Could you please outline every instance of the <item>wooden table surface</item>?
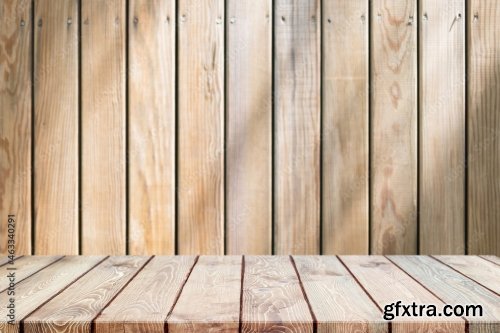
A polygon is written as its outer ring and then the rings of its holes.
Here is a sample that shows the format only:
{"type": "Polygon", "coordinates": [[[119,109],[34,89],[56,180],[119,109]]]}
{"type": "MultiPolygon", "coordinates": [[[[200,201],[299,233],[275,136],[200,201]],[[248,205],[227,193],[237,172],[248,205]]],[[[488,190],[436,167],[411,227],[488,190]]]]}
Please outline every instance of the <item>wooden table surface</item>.
{"type": "Polygon", "coordinates": [[[131,256],[23,256],[12,262],[0,257],[0,332],[263,332],[353,332],[467,332],[500,333],[500,258],[493,256],[178,256],[155,256],[151,257],[131,256]],[[440,313],[445,305],[482,305],[482,316],[464,315],[456,317],[434,316],[399,316],[390,321],[384,319],[384,307],[399,301],[403,304],[434,305],[440,313]],[[15,274],[15,284],[11,287],[7,275],[15,274]],[[13,324],[8,323],[10,313],[16,315],[13,324]],[[7,307],[12,297],[15,311],[7,307]]]}

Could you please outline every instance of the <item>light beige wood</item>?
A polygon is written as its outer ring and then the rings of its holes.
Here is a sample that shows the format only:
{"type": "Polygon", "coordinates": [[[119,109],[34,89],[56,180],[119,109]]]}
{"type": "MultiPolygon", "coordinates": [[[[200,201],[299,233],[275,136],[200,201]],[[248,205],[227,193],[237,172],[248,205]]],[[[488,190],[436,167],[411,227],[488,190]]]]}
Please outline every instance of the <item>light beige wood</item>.
{"type": "Polygon", "coordinates": [[[224,254],[224,248],[224,87],[224,0],[199,1],[195,0],[179,0],[178,11],[178,76],[177,86],[178,92],[178,167],[177,171],[178,183],[178,250],[180,254],[224,254]]]}
{"type": "Polygon", "coordinates": [[[275,254],[317,254],[321,251],[319,247],[320,231],[320,71],[320,0],[276,0],[274,5],[274,68],[275,110],[274,120],[275,136],[274,150],[275,158],[274,164],[275,238],[275,254]]]}
{"type": "Polygon", "coordinates": [[[179,298],[167,320],[169,333],[209,332],[238,332],[239,326],[241,279],[242,256],[201,256],[198,261],[185,285],[179,298]]]}
{"type": "Polygon", "coordinates": [[[469,80],[468,89],[468,189],[467,193],[468,213],[468,254],[491,254],[500,255],[500,207],[498,203],[500,196],[500,102],[500,85],[498,81],[500,74],[500,35],[498,27],[500,20],[500,3],[495,0],[468,0],[468,14],[467,19],[470,27],[468,37],[468,76],[469,80]]]}
{"type": "MultiPolygon", "coordinates": [[[[385,309],[386,306],[393,304],[399,301],[405,305],[411,304],[434,305],[438,312],[442,312],[443,308],[445,304],[412,278],[384,257],[380,256],[341,256],[340,258],[353,275],[378,305],[380,309],[385,309]]],[[[442,317],[437,316],[433,317],[429,317],[424,314],[423,316],[403,316],[395,317],[391,323],[393,333],[416,332],[465,332],[465,321],[459,317],[447,317],[445,322],[442,317]]],[[[395,310],[391,311],[394,315],[395,310]]]]}
{"type": "Polygon", "coordinates": [[[129,144],[128,152],[129,170],[129,238],[130,254],[174,254],[175,250],[175,101],[175,38],[176,16],[174,0],[134,0],[129,2],[130,7],[128,28],[129,34],[128,54],[129,60],[128,78],[129,90],[128,100],[129,144]]]}
{"type": "Polygon", "coordinates": [[[227,149],[226,164],[226,194],[226,233],[227,247],[226,254],[272,254],[272,87],[272,0],[231,0],[227,3],[226,52],[227,73],[226,144],[227,149]]]}
{"type": "Polygon", "coordinates": [[[417,86],[417,0],[396,1],[375,0],[371,11],[372,31],[371,75],[373,88],[371,104],[372,135],[371,140],[371,224],[371,254],[417,254],[417,248],[417,86]]]}
{"type": "Polygon", "coordinates": [[[94,321],[96,333],[117,333],[126,332],[163,333],[167,314],[172,310],[174,303],[194,264],[195,257],[181,256],[183,257],[154,257],[131,282],[94,321]]]}
{"type": "Polygon", "coordinates": [[[324,254],[368,254],[369,235],[368,218],[368,151],[369,147],[368,136],[368,42],[369,35],[368,2],[364,0],[337,0],[333,1],[323,1],[322,23],[323,27],[322,46],[323,95],[322,104],[322,200],[322,209],[323,223],[322,234],[324,254]]]}
{"type": "Polygon", "coordinates": [[[297,275],[288,256],[244,256],[245,269],[243,285],[242,316],[241,320],[242,324],[241,332],[247,333],[254,332],[290,332],[313,333],[313,321],[308,306],[301,289],[297,275]]]}
{"type": "Polygon", "coordinates": [[[0,280],[0,292],[5,291],[9,286],[11,281],[7,276],[12,272],[15,276],[15,282],[16,284],[29,277],[45,267],[50,265],[62,258],[61,256],[39,256],[35,257],[27,256],[22,257],[22,258],[15,260],[13,266],[12,264],[8,264],[0,267],[0,276],[3,276],[4,278],[0,280]]]}
{"type": "Polygon", "coordinates": [[[31,13],[32,9],[32,1],[26,0],[5,0],[0,2],[0,78],[0,152],[0,215],[2,219],[0,223],[0,254],[7,255],[9,249],[8,226],[8,218],[9,214],[15,214],[15,234],[14,241],[16,254],[31,254],[31,225],[32,221],[31,210],[32,201],[31,170],[31,163],[32,109],[31,100],[32,94],[31,67],[33,41],[31,13]]]}
{"type": "Polygon", "coordinates": [[[448,265],[463,274],[493,291],[499,295],[500,293],[500,267],[496,264],[475,256],[436,256],[435,258],[443,263],[448,265]]]}
{"type": "MultiPolygon", "coordinates": [[[[7,256],[2,256],[0,259],[0,266],[3,266],[11,262],[10,258],[7,256]]],[[[16,260],[20,258],[21,257],[23,256],[17,256],[19,257],[14,257],[14,260],[16,260]]]]}
{"type": "Polygon", "coordinates": [[[70,333],[75,332],[81,333],[86,332],[90,333],[91,322],[100,312],[139,270],[148,261],[149,257],[120,256],[122,257],[110,257],[79,279],[69,287],[38,309],[24,320],[25,333],[60,332],[70,333]]]}
{"type": "Polygon", "coordinates": [[[478,308],[474,316],[472,313],[463,315],[469,324],[469,333],[477,332],[486,333],[496,333],[500,327],[500,307],[498,307],[499,297],[493,293],[468,279],[455,271],[431,258],[426,256],[391,256],[388,258],[400,267],[414,278],[420,283],[448,304],[459,304],[464,306],[471,305],[480,305],[483,309],[480,317],[478,308]]]}
{"type": "Polygon", "coordinates": [[[494,263],[498,265],[500,265],[500,258],[496,256],[490,255],[482,255],[484,256],[479,256],[482,258],[486,260],[494,263]]]}
{"type": "Polygon", "coordinates": [[[349,332],[364,332],[377,333],[388,332],[388,324],[382,320],[381,312],[337,258],[333,256],[294,256],[295,263],[310,304],[318,322],[318,333],[349,332]]]}
{"type": "Polygon", "coordinates": [[[465,248],[464,240],[465,218],[464,212],[465,156],[465,0],[436,1],[432,0],[421,0],[420,4],[421,22],[419,67],[420,71],[420,162],[420,174],[419,178],[420,194],[419,204],[420,208],[420,254],[464,254],[465,248]]]}
{"type": "Polygon", "coordinates": [[[82,2],[82,88],[81,109],[82,147],[81,179],[82,211],[82,254],[125,254],[125,177],[125,62],[126,10],[124,1],[116,0],[104,1],[88,0],[82,2]]]}
{"type": "MultiPolygon", "coordinates": [[[[87,257],[77,256],[68,256],[43,269],[39,272],[16,285],[15,292],[16,319],[14,324],[7,324],[6,321],[8,313],[6,305],[0,308],[0,332],[7,333],[16,333],[20,331],[20,321],[40,306],[72,283],[105,258],[102,256],[87,257]]],[[[5,290],[0,296],[2,300],[6,300],[10,297],[5,290]]]]}
{"type": "MultiPolygon", "coordinates": [[[[79,239],[78,230],[78,191],[78,165],[79,161],[78,136],[78,51],[79,47],[78,36],[78,0],[36,0],[35,4],[34,19],[35,28],[34,73],[34,115],[35,119],[34,148],[34,203],[35,213],[34,219],[35,254],[78,254],[79,239]]],[[[26,205],[22,210],[30,210],[26,205]]]]}

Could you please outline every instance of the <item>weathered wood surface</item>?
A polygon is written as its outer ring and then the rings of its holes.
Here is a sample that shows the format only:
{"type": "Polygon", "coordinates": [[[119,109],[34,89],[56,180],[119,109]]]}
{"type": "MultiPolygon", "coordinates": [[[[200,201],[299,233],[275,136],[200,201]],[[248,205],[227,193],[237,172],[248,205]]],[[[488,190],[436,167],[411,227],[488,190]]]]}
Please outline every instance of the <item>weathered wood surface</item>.
{"type": "Polygon", "coordinates": [[[15,281],[17,284],[34,273],[48,266],[62,258],[62,256],[45,256],[37,257],[25,256],[21,258],[14,261],[14,265],[8,264],[0,267],[0,276],[6,277],[4,279],[0,279],[0,292],[5,291],[9,286],[10,282],[7,276],[11,272],[15,269],[16,280],[15,281]]]}
{"type": "Polygon", "coordinates": [[[9,214],[16,214],[16,231],[15,240],[17,254],[31,254],[31,244],[32,210],[28,207],[32,206],[31,158],[32,150],[32,105],[31,101],[32,89],[32,51],[33,43],[31,14],[33,1],[27,0],[5,0],[0,2],[0,127],[0,217],[6,221],[0,221],[0,253],[8,254],[8,228],[7,219],[9,214]]]}
{"type": "Polygon", "coordinates": [[[0,331],[12,333],[94,332],[98,333],[137,332],[141,333],[188,332],[249,332],[390,333],[424,332],[496,333],[500,330],[499,295],[495,288],[500,267],[494,263],[478,257],[440,257],[446,264],[428,256],[243,256],[207,256],[105,257],[101,256],[33,257],[26,256],[19,259],[16,272],[18,279],[15,288],[16,317],[13,325],[7,323],[9,296],[6,291],[0,292],[0,331]],[[482,305],[483,316],[448,317],[442,316],[396,316],[392,321],[384,320],[385,306],[398,301],[407,304],[435,305],[439,312],[445,303],[452,305],[482,305]],[[466,332],[465,319],[469,325],[466,332]]]}
{"type": "Polygon", "coordinates": [[[368,254],[369,238],[368,176],[369,170],[368,86],[369,82],[369,33],[368,2],[363,0],[341,0],[339,1],[323,1],[322,24],[323,28],[322,45],[322,166],[322,236],[323,254],[368,254]]]}

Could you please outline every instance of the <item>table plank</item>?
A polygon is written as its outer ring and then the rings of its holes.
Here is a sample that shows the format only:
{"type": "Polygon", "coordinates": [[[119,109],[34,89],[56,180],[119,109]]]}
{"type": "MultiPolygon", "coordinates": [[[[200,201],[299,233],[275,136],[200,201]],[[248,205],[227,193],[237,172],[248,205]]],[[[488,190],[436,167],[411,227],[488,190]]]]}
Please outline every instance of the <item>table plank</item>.
{"type": "Polygon", "coordinates": [[[467,320],[469,324],[469,333],[477,332],[486,333],[497,333],[500,328],[500,297],[441,263],[432,258],[425,256],[390,256],[388,258],[448,304],[454,305],[459,304],[463,305],[476,304],[483,306],[483,312],[481,317],[469,315],[464,316],[467,320]]]}
{"type": "Polygon", "coordinates": [[[435,256],[435,258],[451,267],[493,291],[498,294],[500,294],[500,267],[496,264],[475,256],[435,256]]]}
{"type": "Polygon", "coordinates": [[[190,272],[195,261],[195,256],[180,256],[174,257],[168,256],[166,257],[154,257],[127,286],[95,320],[95,333],[102,333],[140,332],[149,333],[163,333],[166,319],[174,304],[176,299],[190,272]]]}
{"type": "Polygon", "coordinates": [[[108,258],[77,281],[68,288],[45,304],[24,320],[25,333],[31,333],[58,332],[75,333],[91,332],[91,322],[124,286],[144,265],[150,259],[147,257],[118,256],[108,258]]]}
{"type": "Polygon", "coordinates": [[[0,332],[9,333],[15,333],[20,332],[20,322],[27,316],[41,305],[56,295],[105,258],[104,256],[85,257],[79,256],[67,256],[26,279],[16,285],[15,292],[16,319],[14,324],[7,324],[6,320],[7,312],[7,300],[10,296],[7,295],[7,290],[0,294],[0,299],[5,300],[0,309],[0,332]]]}
{"type": "Polygon", "coordinates": [[[304,333],[313,332],[313,319],[301,289],[298,277],[288,256],[244,256],[244,272],[242,306],[242,332],[246,333],[259,332],[299,332],[304,333]]]}
{"type": "Polygon", "coordinates": [[[388,324],[383,320],[381,311],[366,294],[353,277],[335,256],[293,256],[307,296],[318,322],[318,333],[337,332],[364,332],[377,333],[388,332],[388,324]]]}
{"type": "Polygon", "coordinates": [[[185,285],[179,298],[167,320],[169,333],[222,332],[227,333],[238,332],[239,324],[242,256],[201,256],[198,261],[185,285]]]}
{"type": "MultiPolygon", "coordinates": [[[[445,304],[421,285],[392,263],[387,258],[380,256],[341,256],[340,259],[379,306],[382,309],[391,304],[400,301],[406,305],[414,303],[419,304],[431,304],[436,306],[437,311],[441,311],[445,304]]],[[[440,317],[429,317],[425,315],[421,317],[411,317],[405,316],[395,317],[391,324],[393,333],[414,332],[448,332],[465,333],[465,322],[462,318],[450,317],[445,321],[440,317]]]]}
{"type": "MultiPolygon", "coordinates": [[[[14,265],[5,265],[0,268],[0,277],[6,277],[9,272],[15,272],[10,270],[15,267],[16,284],[40,270],[50,265],[56,261],[61,259],[63,256],[39,256],[35,257],[31,256],[25,256],[14,261],[14,265]]],[[[0,292],[2,292],[9,287],[9,280],[6,278],[0,278],[0,292]]]]}
{"type": "Polygon", "coordinates": [[[494,263],[498,265],[500,265],[500,258],[498,256],[490,255],[484,255],[480,256],[480,257],[486,260],[494,263]]]}
{"type": "MultiPolygon", "coordinates": [[[[0,259],[0,266],[3,266],[7,264],[10,260],[7,256],[2,256],[0,259]]],[[[23,256],[16,256],[15,258],[14,256],[14,261],[22,257],[23,256]]]]}

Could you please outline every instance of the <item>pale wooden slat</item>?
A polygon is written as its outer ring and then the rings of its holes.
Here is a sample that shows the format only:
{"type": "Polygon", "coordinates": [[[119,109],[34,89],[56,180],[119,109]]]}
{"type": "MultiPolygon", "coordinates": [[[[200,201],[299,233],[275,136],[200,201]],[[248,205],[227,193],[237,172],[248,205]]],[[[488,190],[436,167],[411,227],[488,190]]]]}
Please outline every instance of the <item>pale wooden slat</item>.
{"type": "Polygon", "coordinates": [[[496,264],[475,256],[436,256],[435,258],[474,280],[500,295],[500,267],[496,264]]]}
{"type": "Polygon", "coordinates": [[[0,280],[0,292],[1,292],[8,288],[10,283],[9,279],[6,278],[9,273],[14,272],[15,274],[15,283],[19,283],[24,279],[28,277],[47,266],[62,258],[61,256],[40,256],[36,257],[26,256],[14,261],[14,265],[8,264],[0,267],[0,276],[6,277],[0,280]]]}
{"type": "Polygon", "coordinates": [[[276,0],[274,4],[274,55],[275,123],[275,161],[274,172],[275,184],[274,189],[275,211],[275,254],[317,254],[320,250],[320,232],[319,228],[320,210],[320,32],[320,0],[276,0]]]}
{"type": "Polygon", "coordinates": [[[82,254],[125,254],[125,99],[125,2],[118,0],[105,1],[89,0],[82,2],[82,39],[81,43],[82,69],[81,125],[82,133],[81,193],[82,209],[82,254]]]}
{"type": "Polygon", "coordinates": [[[196,257],[181,256],[183,257],[154,257],[128,285],[118,296],[95,320],[95,333],[102,333],[141,332],[148,333],[163,333],[167,315],[174,305],[175,300],[193,265],[196,257]]]}
{"type": "MultiPolygon", "coordinates": [[[[78,0],[36,0],[35,7],[34,93],[35,103],[34,171],[35,213],[34,219],[35,243],[34,253],[39,254],[78,254],[78,49],[78,0]]],[[[22,210],[29,210],[28,206],[22,210]]]]}
{"type": "Polygon", "coordinates": [[[178,72],[178,168],[178,250],[180,254],[224,254],[224,248],[224,146],[224,0],[199,1],[195,0],[179,0],[178,5],[178,64],[177,68],[178,72]]]}
{"type": "Polygon", "coordinates": [[[323,1],[323,12],[322,16],[323,32],[322,40],[323,78],[322,125],[322,159],[322,204],[323,226],[322,233],[324,254],[367,254],[369,233],[368,222],[368,54],[368,0],[338,0],[336,1],[323,1]]]}
{"type": "Polygon", "coordinates": [[[185,285],[179,298],[171,314],[167,319],[168,333],[211,332],[238,332],[239,324],[241,280],[241,272],[242,256],[201,256],[198,261],[185,285]]]}
{"type": "Polygon", "coordinates": [[[90,332],[91,322],[97,315],[147,261],[148,257],[110,257],[82,277],[68,288],[45,304],[24,320],[25,333],[60,332],[90,332]]]}
{"type": "Polygon", "coordinates": [[[227,254],[272,254],[271,234],[272,230],[272,56],[272,0],[229,0],[227,4],[227,48],[226,52],[228,69],[226,90],[227,96],[226,120],[227,136],[226,142],[227,152],[226,160],[227,184],[226,212],[227,216],[226,226],[227,254]]]}
{"type": "Polygon", "coordinates": [[[306,301],[303,295],[297,275],[288,256],[245,256],[244,261],[245,268],[244,277],[242,307],[242,332],[246,333],[255,332],[292,332],[313,333],[313,321],[306,301]]]}
{"type": "Polygon", "coordinates": [[[491,254],[500,255],[500,207],[499,203],[500,193],[500,99],[500,31],[498,27],[500,20],[500,3],[496,0],[469,0],[468,20],[470,28],[468,36],[468,77],[469,81],[468,100],[468,198],[468,254],[491,254]]]}
{"type": "MultiPolygon", "coordinates": [[[[341,260],[378,305],[382,310],[387,305],[401,301],[402,304],[432,304],[436,306],[437,311],[442,311],[445,304],[383,256],[340,256],[341,260]]],[[[459,317],[446,317],[446,321],[441,317],[428,317],[424,314],[422,317],[408,316],[395,317],[391,324],[393,333],[414,332],[465,332],[465,321],[459,317]]]]}
{"type": "MultiPolygon", "coordinates": [[[[19,332],[20,328],[20,321],[45,302],[65,288],[105,258],[102,256],[89,257],[73,256],[68,256],[53,264],[16,285],[15,291],[16,321],[12,324],[6,324],[8,311],[6,307],[7,303],[0,308],[0,331],[6,333],[12,333],[19,332]]],[[[0,295],[1,299],[6,300],[9,298],[6,291],[0,295]]],[[[34,259],[42,259],[40,256],[34,259]]]]}
{"type": "Polygon", "coordinates": [[[8,214],[16,214],[15,246],[16,254],[31,254],[31,190],[31,152],[32,121],[31,98],[32,93],[31,70],[31,56],[33,44],[31,14],[32,1],[26,0],[5,0],[0,2],[0,78],[0,151],[0,215],[2,219],[0,223],[0,254],[8,254],[8,214]]]}
{"type": "Polygon", "coordinates": [[[421,149],[420,162],[420,253],[425,254],[463,254],[465,250],[464,238],[465,220],[464,212],[465,146],[465,0],[440,1],[420,0],[421,10],[420,57],[419,61],[420,75],[420,145],[421,149]]]}
{"type": "Polygon", "coordinates": [[[481,258],[485,259],[498,265],[500,265],[500,258],[496,256],[490,255],[484,255],[479,257],[483,257],[481,258]]]}
{"type": "Polygon", "coordinates": [[[129,103],[129,148],[128,152],[129,168],[129,238],[130,254],[140,255],[149,254],[173,254],[175,250],[175,128],[175,32],[176,20],[174,0],[134,0],[130,2],[129,23],[129,66],[128,73],[129,93],[128,97],[129,103]]]}
{"type": "Polygon", "coordinates": [[[371,104],[372,135],[371,139],[371,192],[372,196],[371,207],[371,254],[417,254],[417,104],[417,0],[393,1],[375,0],[371,11],[372,31],[371,75],[373,88],[371,104]]]}
{"type": "Polygon", "coordinates": [[[496,295],[446,266],[427,256],[390,256],[389,258],[405,271],[448,304],[475,305],[480,305],[483,309],[481,317],[478,309],[475,316],[463,314],[469,324],[469,333],[477,332],[486,333],[493,333],[497,332],[500,325],[500,309],[498,305],[500,298],[496,295]]]}
{"type": "Polygon", "coordinates": [[[333,256],[294,256],[295,263],[310,304],[318,322],[318,333],[337,332],[364,332],[377,333],[388,332],[388,324],[383,321],[381,312],[337,258],[333,256]]]}

